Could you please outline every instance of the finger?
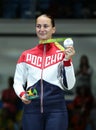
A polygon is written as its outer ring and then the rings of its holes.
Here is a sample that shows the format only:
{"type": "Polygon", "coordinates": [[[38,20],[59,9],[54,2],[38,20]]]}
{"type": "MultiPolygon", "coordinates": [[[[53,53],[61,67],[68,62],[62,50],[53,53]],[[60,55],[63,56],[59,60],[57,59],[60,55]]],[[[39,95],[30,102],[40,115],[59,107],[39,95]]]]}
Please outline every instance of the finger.
{"type": "Polygon", "coordinates": [[[27,100],[22,100],[22,102],[26,104],[30,104],[32,102],[29,100],[25,101],[27,100]]]}

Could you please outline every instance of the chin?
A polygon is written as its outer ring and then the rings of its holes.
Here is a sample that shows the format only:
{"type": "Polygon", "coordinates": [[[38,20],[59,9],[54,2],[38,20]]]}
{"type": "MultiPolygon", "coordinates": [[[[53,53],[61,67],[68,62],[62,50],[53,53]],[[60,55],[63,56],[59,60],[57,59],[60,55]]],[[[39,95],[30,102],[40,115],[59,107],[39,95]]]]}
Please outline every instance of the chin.
{"type": "Polygon", "coordinates": [[[46,40],[50,38],[44,37],[39,37],[40,40],[46,40]]]}
{"type": "Polygon", "coordinates": [[[40,40],[47,40],[49,38],[40,38],[40,40]]]}

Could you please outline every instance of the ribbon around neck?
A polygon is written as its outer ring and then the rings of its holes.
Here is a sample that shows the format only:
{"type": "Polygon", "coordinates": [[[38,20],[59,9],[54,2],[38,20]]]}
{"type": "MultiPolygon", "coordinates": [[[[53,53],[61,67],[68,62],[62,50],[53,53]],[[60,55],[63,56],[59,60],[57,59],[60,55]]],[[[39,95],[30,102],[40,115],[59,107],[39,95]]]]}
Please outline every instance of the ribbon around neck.
{"type": "Polygon", "coordinates": [[[40,40],[39,43],[44,44],[55,42],[62,42],[66,39],[68,38],[54,38],[52,39],[44,40],[40,40]]]}

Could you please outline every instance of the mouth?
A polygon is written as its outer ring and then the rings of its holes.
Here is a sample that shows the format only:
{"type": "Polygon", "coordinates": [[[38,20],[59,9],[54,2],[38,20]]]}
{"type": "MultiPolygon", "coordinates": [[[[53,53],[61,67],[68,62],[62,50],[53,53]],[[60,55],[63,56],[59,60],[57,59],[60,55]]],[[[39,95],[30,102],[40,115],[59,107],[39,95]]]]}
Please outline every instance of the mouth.
{"type": "Polygon", "coordinates": [[[47,35],[44,33],[38,33],[42,36],[47,35]]]}

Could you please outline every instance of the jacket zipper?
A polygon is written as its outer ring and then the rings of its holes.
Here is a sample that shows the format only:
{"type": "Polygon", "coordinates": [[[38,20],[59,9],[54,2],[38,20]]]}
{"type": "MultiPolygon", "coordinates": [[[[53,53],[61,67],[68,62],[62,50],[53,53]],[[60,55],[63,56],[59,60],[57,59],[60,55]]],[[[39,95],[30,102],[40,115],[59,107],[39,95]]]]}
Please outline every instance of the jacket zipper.
{"type": "Polygon", "coordinates": [[[43,58],[42,62],[42,66],[41,77],[41,102],[40,100],[41,104],[40,102],[41,106],[41,113],[43,113],[43,71],[45,63],[46,51],[46,45],[44,45],[43,56],[42,60],[43,58]]]}

